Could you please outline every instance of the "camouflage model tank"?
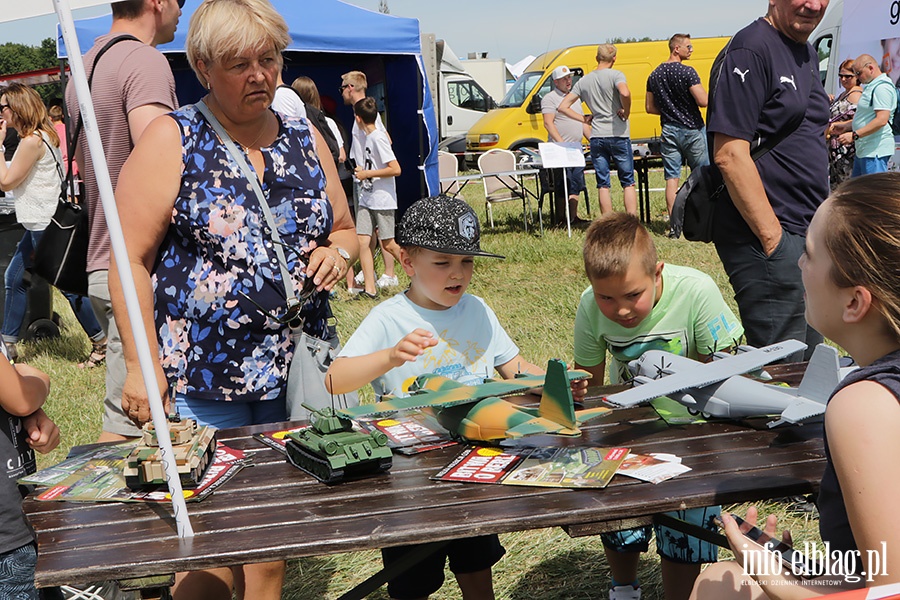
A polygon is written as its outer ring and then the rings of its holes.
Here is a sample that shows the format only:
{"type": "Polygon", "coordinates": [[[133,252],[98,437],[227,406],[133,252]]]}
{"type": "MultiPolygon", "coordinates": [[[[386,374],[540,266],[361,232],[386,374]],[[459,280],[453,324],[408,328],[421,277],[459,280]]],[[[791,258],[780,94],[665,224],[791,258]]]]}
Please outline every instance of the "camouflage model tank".
{"type": "MultiPolygon", "coordinates": [[[[178,473],[183,488],[190,489],[197,487],[214,459],[216,448],[216,429],[208,426],[199,427],[193,419],[181,419],[177,417],[170,417],[169,432],[178,473]]],[[[159,452],[159,445],[155,428],[151,422],[144,425],[141,440],[128,457],[124,470],[126,485],[133,490],[151,488],[166,484],[164,467],[159,452]]]]}
{"type": "Polygon", "coordinates": [[[326,484],[336,483],[346,478],[380,473],[389,470],[392,465],[392,454],[387,445],[388,437],[382,432],[363,433],[353,430],[351,420],[337,415],[332,407],[316,409],[304,403],[303,407],[310,411],[310,427],[288,434],[286,445],[288,459],[292,464],[326,484]]]}

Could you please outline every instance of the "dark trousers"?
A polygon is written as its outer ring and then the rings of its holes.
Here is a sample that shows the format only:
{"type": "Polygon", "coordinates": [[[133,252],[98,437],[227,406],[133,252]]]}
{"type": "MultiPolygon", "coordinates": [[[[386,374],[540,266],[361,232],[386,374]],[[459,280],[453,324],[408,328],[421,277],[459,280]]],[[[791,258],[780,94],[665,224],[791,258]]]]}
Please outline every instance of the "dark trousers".
{"type": "Polygon", "coordinates": [[[807,343],[808,347],[804,353],[797,353],[787,358],[785,362],[808,360],[817,344],[823,342],[823,337],[806,323],[804,293],[798,261],[804,248],[805,237],[783,231],[782,238],[772,255],[765,257],[760,242],[755,238],[749,243],[728,243],[717,239],[715,246],[734,291],[748,345],[760,347],[790,339],[795,339],[807,343]]]}

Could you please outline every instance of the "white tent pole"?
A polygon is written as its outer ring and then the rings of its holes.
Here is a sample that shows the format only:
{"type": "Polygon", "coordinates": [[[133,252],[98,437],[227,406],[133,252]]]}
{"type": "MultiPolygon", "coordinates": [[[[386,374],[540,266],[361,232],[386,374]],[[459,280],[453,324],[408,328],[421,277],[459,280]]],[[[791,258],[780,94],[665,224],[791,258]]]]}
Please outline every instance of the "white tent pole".
{"type": "Polygon", "coordinates": [[[53,0],[66,46],[71,73],[71,80],[75,87],[89,150],[109,231],[112,251],[115,257],[143,377],[149,399],[151,412],[159,443],[160,452],[171,497],[178,535],[182,538],[194,537],[190,522],[180,480],[177,472],[170,438],[168,434],[168,422],[155,375],[154,365],[132,274],[101,140],[96,125],[96,120],[71,10],[67,0],[53,0]]]}

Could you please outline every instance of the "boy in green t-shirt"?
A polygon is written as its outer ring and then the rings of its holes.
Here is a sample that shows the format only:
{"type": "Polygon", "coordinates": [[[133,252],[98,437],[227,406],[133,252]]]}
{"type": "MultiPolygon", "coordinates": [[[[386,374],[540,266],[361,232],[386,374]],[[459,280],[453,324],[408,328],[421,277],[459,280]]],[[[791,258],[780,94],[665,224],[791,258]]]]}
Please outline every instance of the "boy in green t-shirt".
{"type": "MultiPolygon", "coordinates": [[[[715,283],[708,275],[691,268],[666,265],[659,260],[652,238],[635,216],[623,213],[611,213],[595,221],[587,231],[583,252],[586,273],[591,285],[582,293],[575,320],[574,347],[575,367],[593,373],[592,384],[604,384],[608,353],[613,358],[609,368],[611,384],[628,380],[627,364],[649,350],[663,350],[698,360],[736,345],[743,333],[743,328],[725,302],[715,283]]],[[[688,597],[702,563],[716,561],[717,548],[711,544],[664,527],[656,527],[657,547],[661,560],[665,597],[669,600],[688,597]]],[[[640,598],[637,568],[640,553],[649,549],[650,527],[603,534],[602,538],[612,575],[610,600],[636,600],[640,598]]],[[[713,519],[720,513],[720,506],[675,512],[671,515],[715,531],[713,519]]]]}

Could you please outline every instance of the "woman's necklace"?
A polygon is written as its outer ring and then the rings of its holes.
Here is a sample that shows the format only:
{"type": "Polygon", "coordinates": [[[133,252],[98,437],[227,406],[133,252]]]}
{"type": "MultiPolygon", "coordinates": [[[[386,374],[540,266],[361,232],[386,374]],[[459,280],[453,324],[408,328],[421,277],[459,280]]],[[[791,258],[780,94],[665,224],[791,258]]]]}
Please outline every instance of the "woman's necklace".
{"type": "Polygon", "coordinates": [[[233,135],[226,127],[225,132],[244,149],[245,153],[249,153],[251,149],[255,146],[265,131],[266,127],[265,123],[260,129],[259,133],[253,141],[248,144],[244,144],[233,135]]]}

